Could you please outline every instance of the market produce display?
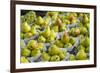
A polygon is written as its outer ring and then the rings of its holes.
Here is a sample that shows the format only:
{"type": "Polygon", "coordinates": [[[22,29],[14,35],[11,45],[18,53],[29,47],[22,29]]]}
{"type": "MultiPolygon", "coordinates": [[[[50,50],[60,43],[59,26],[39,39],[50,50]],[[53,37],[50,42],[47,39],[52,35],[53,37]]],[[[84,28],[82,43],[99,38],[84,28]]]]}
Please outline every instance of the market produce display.
{"type": "MultiPolygon", "coordinates": [[[[21,53],[20,62],[22,63],[26,63],[43,62],[50,62],[67,61],[85,60],[89,59],[90,55],[89,56],[90,48],[90,28],[89,30],[90,22],[90,17],[89,13],[67,12],[48,11],[40,11],[42,12],[34,11],[27,11],[26,9],[27,13],[21,14],[21,21],[20,41],[21,53]]],[[[25,10],[21,10],[23,11],[25,12],[25,10]]]]}

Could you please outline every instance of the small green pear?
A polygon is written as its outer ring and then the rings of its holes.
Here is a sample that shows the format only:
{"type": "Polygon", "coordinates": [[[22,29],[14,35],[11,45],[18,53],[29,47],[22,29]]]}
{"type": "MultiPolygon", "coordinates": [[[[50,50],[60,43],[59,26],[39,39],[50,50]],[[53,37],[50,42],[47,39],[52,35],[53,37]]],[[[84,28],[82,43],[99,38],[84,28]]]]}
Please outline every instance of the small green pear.
{"type": "Polygon", "coordinates": [[[29,49],[25,48],[21,50],[21,55],[26,57],[29,56],[30,56],[31,51],[29,49]]]}
{"type": "Polygon", "coordinates": [[[41,42],[45,42],[46,41],[45,37],[41,36],[39,36],[38,41],[41,42]]]}
{"type": "Polygon", "coordinates": [[[35,27],[31,29],[31,33],[34,35],[38,34],[38,32],[37,32],[35,27]]]}
{"type": "Polygon", "coordinates": [[[37,24],[42,26],[44,23],[44,21],[42,17],[40,15],[37,19],[37,24]]]}
{"type": "Polygon", "coordinates": [[[63,44],[60,40],[57,40],[57,42],[56,40],[54,44],[61,48],[63,48],[64,45],[63,44]]]}
{"type": "Polygon", "coordinates": [[[69,60],[72,61],[76,59],[75,56],[76,55],[70,54],[69,60]]]}
{"type": "Polygon", "coordinates": [[[37,49],[42,50],[43,50],[44,46],[44,44],[42,43],[38,43],[37,49]]]}
{"type": "Polygon", "coordinates": [[[59,55],[59,56],[61,60],[65,59],[66,56],[62,51],[59,55]]]}
{"type": "Polygon", "coordinates": [[[69,35],[65,32],[62,36],[61,39],[62,42],[66,44],[67,43],[68,43],[70,39],[69,35]]]}
{"type": "Polygon", "coordinates": [[[41,51],[37,49],[33,49],[35,50],[32,50],[31,55],[31,57],[35,57],[36,58],[40,56],[41,55],[41,51]]]}
{"type": "Polygon", "coordinates": [[[80,49],[76,55],[76,59],[79,60],[86,60],[87,59],[87,55],[83,49],[81,51],[80,49]]]}
{"type": "Polygon", "coordinates": [[[38,45],[37,41],[35,40],[30,40],[27,45],[28,48],[32,50],[33,49],[37,49],[38,45]]]}
{"type": "Polygon", "coordinates": [[[32,33],[30,32],[26,33],[26,35],[25,33],[24,38],[28,38],[32,37],[32,33]]]}
{"type": "Polygon", "coordinates": [[[27,58],[23,57],[22,56],[20,60],[22,64],[23,63],[28,63],[29,62],[27,58]]]}
{"type": "Polygon", "coordinates": [[[83,23],[88,23],[89,22],[89,18],[88,18],[87,14],[84,14],[83,19],[83,23]]]}
{"type": "Polygon", "coordinates": [[[60,57],[58,55],[54,55],[53,57],[52,55],[50,61],[60,61],[60,57]]]}
{"type": "Polygon", "coordinates": [[[50,59],[50,55],[48,53],[44,52],[43,52],[41,56],[43,62],[44,61],[49,61],[50,59]]]}
{"type": "Polygon", "coordinates": [[[43,34],[44,37],[48,38],[50,35],[50,28],[51,27],[47,26],[44,31],[43,34]]]}
{"type": "Polygon", "coordinates": [[[51,45],[53,46],[49,47],[48,51],[50,55],[56,55],[60,53],[61,51],[61,49],[55,45],[51,45]]]}
{"type": "Polygon", "coordinates": [[[84,35],[85,34],[89,31],[86,30],[88,29],[84,27],[80,27],[80,33],[84,35]]]}
{"type": "Polygon", "coordinates": [[[59,30],[57,25],[56,25],[52,27],[52,30],[54,30],[54,32],[58,32],[58,30],[59,30]]]}
{"type": "Polygon", "coordinates": [[[29,26],[27,22],[24,22],[21,26],[21,31],[25,33],[30,31],[31,29],[30,24],[29,26]]]}

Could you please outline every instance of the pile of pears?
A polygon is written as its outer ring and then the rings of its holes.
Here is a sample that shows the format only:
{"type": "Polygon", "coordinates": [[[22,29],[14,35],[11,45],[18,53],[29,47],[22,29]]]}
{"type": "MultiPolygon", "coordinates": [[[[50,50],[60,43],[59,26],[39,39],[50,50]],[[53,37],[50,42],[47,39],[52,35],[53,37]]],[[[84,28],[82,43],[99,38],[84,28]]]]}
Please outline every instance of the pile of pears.
{"type": "Polygon", "coordinates": [[[30,11],[24,15],[21,16],[21,23],[20,27],[21,31],[20,30],[20,35],[21,43],[20,41],[21,51],[21,60],[20,58],[21,63],[39,62],[43,61],[44,62],[48,62],[65,61],[81,60],[85,60],[89,59],[90,43],[90,37],[89,30],[90,20],[89,22],[90,17],[88,16],[91,16],[87,13],[68,12],[64,12],[50,11],[45,12],[44,16],[40,15],[37,15],[38,13],[34,11],[30,11]],[[79,42],[76,47],[76,45],[75,45],[78,38],[79,42]],[[33,59],[31,62],[29,58],[31,58],[33,59]],[[32,38],[33,37],[35,38],[32,38]],[[26,40],[28,41],[25,41],[26,40]]]}

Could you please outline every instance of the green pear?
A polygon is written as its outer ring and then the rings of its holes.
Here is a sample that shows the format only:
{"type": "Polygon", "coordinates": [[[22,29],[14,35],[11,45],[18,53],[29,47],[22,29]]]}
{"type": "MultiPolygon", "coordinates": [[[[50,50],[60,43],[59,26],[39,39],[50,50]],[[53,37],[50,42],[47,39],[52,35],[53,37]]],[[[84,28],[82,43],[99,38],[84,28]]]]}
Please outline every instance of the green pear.
{"type": "Polygon", "coordinates": [[[80,29],[78,28],[76,28],[75,33],[77,35],[81,34],[80,33],[80,29]]]}
{"type": "Polygon", "coordinates": [[[55,45],[51,45],[53,46],[49,47],[48,51],[50,55],[56,55],[60,53],[61,51],[62,50],[55,45]]]}
{"type": "Polygon", "coordinates": [[[20,37],[21,35],[21,39],[24,39],[24,33],[21,32],[20,37]]]}
{"type": "Polygon", "coordinates": [[[42,43],[38,43],[37,49],[42,50],[43,50],[44,46],[44,44],[42,43]]]}
{"type": "Polygon", "coordinates": [[[44,21],[42,17],[40,15],[37,19],[37,24],[42,26],[44,23],[44,21]]]}
{"type": "Polygon", "coordinates": [[[84,27],[80,27],[80,33],[84,35],[85,34],[89,31],[86,30],[88,29],[84,27]]]}
{"type": "Polygon", "coordinates": [[[31,29],[31,33],[34,35],[38,34],[38,32],[37,32],[35,27],[31,29]]]}
{"type": "Polygon", "coordinates": [[[85,47],[89,47],[90,43],[90,38],[88,37],[84,37],[86,38],[81,39],[80,44],[84,46],[85,47]],[[84,44],[84,42],[85,42],[85,43],[84,44]]]}
{"type": "Polygon", "coordinates": [[[60,40],[56,40],[58,41],[55,41],[55,45],[56,45],[61,48],[63,48],[64,45],[63,44],[60,40]]]}
{"type": "Polygon", "coordinates": [[[65,59],[66,56],[62,51],[59,55],[59,56],[61,60],[65,59]]]}
{"type": "Polygon", "coordinates": [[[44,21],[44,27],[48,26],[50,22],[50,17],[46,17],[44,21]]]}
{"type": "Polygon", "coordinates": [[[27,58],[23,57],[22,56],[20,60],[22,64],[23,63],[28,63],[29,62],[27,58]]]}
{"type": "Polygon", "coordinates": [[[75,38],[70,38],[69,43],[71,43],[73,46],[75,42],[75,38]]]}
{"type": "Polygon", "coordinates": [[[62,36],[61,39],[62,42],[66,44],[67,43],[68,43],[70,39],[69,35],[65,32],[62,36]]]}
{"type": "Polygon", "coordinates": [[[69,60],[72,61],[76,59],[75,56],[76,55],[70,54],[69,60]]]}
{"type": "Polygon", "coordinates": [[[47,26],[44,31],[43,34],[44,37],[48,38],[50,35],[50,28],[51,27],[47,26]]]}
{"type": "Polygon", "coordinates": [[[54,32],[58,32],[58,30],[59,30],[57,25],[55,26],[54,27],[53,25],[52,30],[54,30],[54,32]]]}
{"type": "Polygon", "coordinates": [[[50,55],[48,53],[44,52],[43,52],[41,56],[43,62],[44,61],[49,61],[50,59],[50,55]]]}
{"type": "Polygon", "coordinates": [[[30,24],[29,26],[27,22],[24,22],[21,26],[21,28],[22,32],[26,33],[30,31],[31,29],[30,24]]]}
{"type": "Polygon", "coordinates": [[[33,49],[35,50],[32,50],[31,54],[31,58],[32,57],[38,58],[41,54],[41,51],[37,49],[33,49]]]}
{"type": "Polygon", "coordinates": [[[21,55],[26,57],[29,56],[30,56],[31,51],[29,49],[25,48],[21,50],[21,55]]]}
{"type": "Polygon", "coordinates": [[[88,23],[89,22],[89,18],[88,18],[87,14],[84,14],[83,19],[83,23],[88,23]]]}
{"type": "Polygon", "coordinates": [[[41,36],[39,36],[38,41],[41,42],[45,42],[46,41],[45,37],[41,36]]]}
{"type": "Polygon", "coordinates": [[[60,57],[58,55],[54,55],[53,57],[52,55],[50,61],[60,61],[60,57]]]}
{"type": "Polygon", "coordinates": [[[85,47],[81,45],[79,45],[77,49],[79,51],[80,50],[84,50],[85,52],[85,47]]]}
{"type": "Polygon", "coordinates": [[[79,60],[86,60],[87,59],[87,55],[83,49],[81,51],[80,49],[76,55],[76,59],[79,60]]]}
{"type": "Polygon", "coordinates": [[[28,38],[32,37],[32,33],[30,32],[26,33],[26,35],[25,33],[24,38],[28,38]]]}
{"type": "Polygon", "coordinates": [[[37,41],[34,40],[30,40],[27,45],[28,48],[32,50],[33,49],[37,49],[38,45],[37,41]]]}

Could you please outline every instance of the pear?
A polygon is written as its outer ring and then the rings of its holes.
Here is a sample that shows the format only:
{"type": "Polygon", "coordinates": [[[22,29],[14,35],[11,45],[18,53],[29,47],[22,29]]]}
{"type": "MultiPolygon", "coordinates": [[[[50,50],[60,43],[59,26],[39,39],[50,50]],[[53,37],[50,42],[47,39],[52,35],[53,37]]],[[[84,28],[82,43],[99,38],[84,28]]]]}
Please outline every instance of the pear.
{"type": "Polygon", "coordinates": [[[80,33],[80,29],[78,28],[76,28],[75,33],[77,35],[81,34],[80,33]]]}
{"type": "Polygon", "coordinates": [[[31,55],[31,57],[37,58],[41,55],[41,51],[37,49],[33,49],[35,50],[32,50],[31,55]]]}
{"type": "Polygon", "coordinates": [[[60,40],[57,40],[57,42],[56,40],[54,44],[61,48],[63,48],[64,45],[63,44],[60,40]]]}
{"type": "Polygon", "coordinates": [[[49,47],[48,51],[50,55],[56,55],[60,53],[61,51],[62,50],[55,45],[51,45],[53,46],[49,47]]]}
{"type": "Polygon", "coordinates": [[[44,52],[43,52],[41,56],[43,62],[44,61],[49,61],[50,59],[50,55],[48,53],[44,52]]]}
{"type": "Polygon", "coordinates": [[[25,42],[23,41],[25,40],[20,40],[20,46],[21,48],[25,48],[26,46],[25,42]]]}
{"type": "Polygon", "coordinates": [[[60,61],[60,57],[57,55],[55,55],[51,57],[50,61],[60,61]]]}
{"type": "Polygon", "coordinates": [[[44,23],[44,21],[42,17],[40,15],[37,19],[37,24],[42,26],[44,23]]]}
{"type": "Polygon", "coordinates": [[[87,59],[87,55],[83,49],[81,51],[80,49],[76,55],[76,59],[79,60],[86,60],[87,59]]]}
{"type": "Polygon", "coordinates": [[[43,34],[44,37],[48,38],[50,35],[50,28],[51,27],[47,26],[44,31],[43,34]]]}
{"type": "Polygon", "coordinates": [[[75,42],[75,38],[70,38],[69,43],[71,43],[73,46],[75,42]]]}
{"type": "Polygon", "coordinates": [[[41,42],[45,42],[46,41],[45,37],[41,36],[39,36],[38,41],[41,42]]]}
{"type": "Polygon", "coordinates": [[[64,44],[68,43],[70,39],[69,35],[68,35],[66,32],[62,35],[61,40],[64,44]]]}
{"type": "Polygon", "coordinates": [[[83,45],[79,45],[77,49],[79,51],[80,50],[84,50],[85,52],[85,47],[83,45]]]}
{"type": "Polygon", "coordinates": [[[59,27],[62,26],[62,21],[59,17],[56,22],[56,23],[59,27]]]}
{"type": "Polygon", "coordinates": [[[25,48],[21,50],[21,55],[26,57],[29,56],[30,56],[31,51],[29,49],[25,48]]]}
{"type": "Polygon", "coordinates": [[[42,43],[38,43],[37,49],[42,50],[43,50],[44,46],[44,44],[42,43]]]}
{"type": "Polygon", "coordinates": [[[32,33],[30,32],[26,33],[26,35],[25,33],[24,38],[28,38],[32,37],[32,33]]]}
{"type": "Polygon", "coordinates": [[[29,26],[27,22],[24,22],[21,26],[21,28],[22,32],[26,33],[30,31],[31,29],[30,24],[29,26]]]}
{"type": "Polygon", "coordinates": [[[54,26],[53,25],[52,30],[54,30],[54,32],[58,32],[58,26],[56,26],[58,25],[54,26]]]}
{"type": "Polygon", "coordinates": [[[86,38],[81,39],[80,44],[84,46],[85,47],[89,47],[90,43],[90,38],[88,37],[84,37],[86,38]],[[84,44],[84,42],[85,42],[85,43],[84,44]]]}
{"type": "Polygon", "coordinates": [[[72,61],[76,59],[75,56],[76,55],[70,54],[69,60],[72,61]]]}
{"type": "Polygon", "coordinates": [[[35,35],[39,33],[37,32],[35,27],[31,29],[32,36],[33,35],[35,35]]]}
{"type": "Polygon", "coordinates": [[[20,37],[21,35],[21,39],[24,39],[24,33],[21,32],[20,37]]]}
{"type": "Polygon", "coordinates": [[[86,30],[88,29],[84,27],[80,27],[80,33],[84,35],[85,34],[89,31],[86,30]]]}
{"type": "Polygon", "coordinates": [[[83,19],[83,23],[88,23],[89,22],[89,18],[88,18],[87,14],[84,14],[83,19]]]}
{"type": "Polygon", "coordinates": [[[34,40],[30,40],[27,45],[28,48],[32,50],[33,49],[37,49],[38,45],[37,41],[34,40]]]}
{"type": "Polygon", "coordinates": [[[44,21],[44,27],[48,26],[50,22],[50,17],[46,17],[46,19],[44,21]]]}
{"type": "Polygon", "coordinates": [[[28,59],[24,57],[21,57],[20,61],[22,62],[20,63],[28,63],[28,59]]]}
{"type": "Polygon", "coordinates": [[[66,56],[62,51],[59,55],[59,56],[61,60],[65,59],[66,56]]]}

